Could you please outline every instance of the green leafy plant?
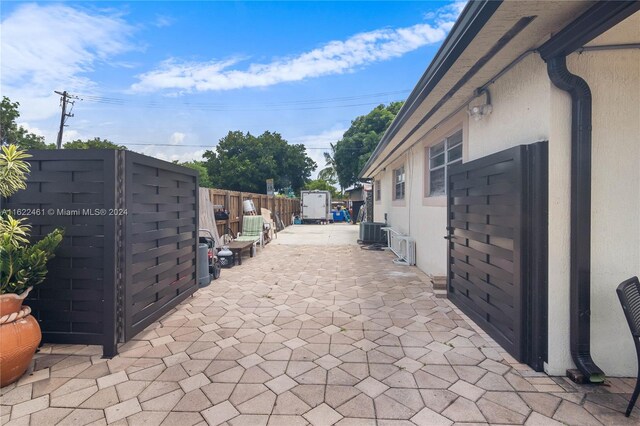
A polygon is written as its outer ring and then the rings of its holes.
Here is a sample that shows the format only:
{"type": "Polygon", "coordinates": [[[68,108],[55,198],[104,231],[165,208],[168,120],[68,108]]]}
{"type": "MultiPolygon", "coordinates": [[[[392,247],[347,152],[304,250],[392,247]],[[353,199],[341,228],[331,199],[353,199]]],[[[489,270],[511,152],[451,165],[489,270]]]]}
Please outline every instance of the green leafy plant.
{"type": "Polygon", "coordinates": [[[1,236],[3,245],[6,244],[17,248],[22,244],[28,244],[28,232],[31,228],[30,225],[24,223],[27,219],[16,219],[8,214],[4,215],[0,221],[0,236],[1,236]]]}
{"type": "Polygon", "coordinates": [[[1,146],[0,159],[0,196],[7,197],[19,190],[26,188],[26,177],[29,171],[29,164],[24,160],[31,156],[18,149],[16,145],[1,146]]]}
{"type": "MultiPolygon", "coordinates": [[[[0,211],[0,294],[14,293],[21,294],[28,288],[39,284],[45,279],[47,271],[46,264],[52,258],[63,237],[62,229],[56,229],[34,244],[30,245],[28,239],[31,226],[25,223],[26,219],[16,219],[7,211],[0,211]]],[[[25,183],[29,168],[29,164],[24,160],[30,156],[13,145],[3,146],[0,155],[0,196],[7,197],[19,190],[27,188],[25,183]]]]}
{"type": "Polygon", "coordinates": [[[21,294],[28,288],[39,284],[45,279],[47,272],[46,264],[50,259],[54,257],[54,252],[62,240],[63,236],[62,230],[56,229],[36,243],[32,245],[20,245],[16,247],[9,241],[10,237],[7,235],[2,235],[0,243],[0,294],[12,293],[21,294]]]}

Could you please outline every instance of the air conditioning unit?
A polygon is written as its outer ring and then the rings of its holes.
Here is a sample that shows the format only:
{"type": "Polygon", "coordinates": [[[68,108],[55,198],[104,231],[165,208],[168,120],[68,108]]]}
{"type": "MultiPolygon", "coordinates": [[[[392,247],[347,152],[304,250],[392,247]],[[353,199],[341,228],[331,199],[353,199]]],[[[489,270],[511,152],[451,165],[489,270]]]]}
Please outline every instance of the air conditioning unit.
{"type": "Polygon", "coordinates": [[[359,238],[361,242],[368,244],[379,243],[386,243],[386,235],[381,229],[387,225],[385,223],[371,222],[361,222],[359,230],[360,234],[359,238]]]}
{"type": "Polygon", "coordinates": [[[393,252],[399,257],[393,262],[398,264],[415,265],[416,263],[416,255],[415,240],[412,238],[407,236],[403,236],[398,238],[396,242],[396,248],[393,252]]]}
{"type": "Polygon", "coordinates": [[[412,237],[402,234],[395,230],[387,226],[384,230],[386,231],[388,236],[387,240],[389,249],[399,258],[394,260],[394,263],[408,265],[416,265],[416,252],[415,241],[412,237]]]}

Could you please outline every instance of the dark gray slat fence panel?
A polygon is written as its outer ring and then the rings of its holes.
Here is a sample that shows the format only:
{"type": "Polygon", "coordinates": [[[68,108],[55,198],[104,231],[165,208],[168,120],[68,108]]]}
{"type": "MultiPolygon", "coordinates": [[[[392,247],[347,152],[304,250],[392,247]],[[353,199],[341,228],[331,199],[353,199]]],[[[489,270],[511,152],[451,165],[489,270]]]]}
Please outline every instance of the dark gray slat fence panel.
{"type": "Polygon", "coordinates": [[[134,223],[133,232],[138,233],[147,231],[155,229],[154,227],[157,225],[163,228],[168,227],[174,227],[189,226],[195,216],[195,212],[189,217],[185,217],[178,219],[161,220],[161,221],[147,223],[143,222],[134,223]]]}
{"type": "MultiPolygon", "coordinates": [[[[521,315],[522,309],[522,283],[519,275],[521,198],[521,147],[451,168],[449,176],[449,217],[452,234],[458,237],[450,241],[450,279],[449,284],[450,298],[485,329],[497,341],[515,357],[521,359],[523,355],[521,315]],[[490,248],[494,234],[501,239],[511,240],[513,248],[510,256],[513,260],[507,264],[491,261],[496,252],[490,248]],[[489,206],[510,206],[510,216],[495,218],[489,206]],[[486,213],[469,213],[469,206],[481,206],[486,213]],[[470,241],[475,253],[484,253],[485,257],[470,254],[470,241]],[[475,284],[471,278],[476,278],[475,284]]],[[[505,242],[501,241],[498,249],[503,260],[505,242]]]]}
{"type": "MultiPolygon", "coordinates": [[[[137,217],[135,232],[142,233],[159,228],[176,227],[176,234],[148,241],[161,247],[174,244],[173,255],[177,263],[174,271],[168,270],[158,274],[159,285],[167,287],[173,283],[178,293],[185,294],[195,280],[194,256],[195,246],[193,223],[197,224],[197,203],[194,209],[195,190],[184,196],[184,184],[198,185],[194,171],[136,154],[103,150],[34,151],[34,167],[30,178],[28,191],[17,194],[5,207],[39,208],[90,209],[126,207],[125,202],[117,201],[117,196],[126,192],[118,185],[125,173],[125,158],[136,158],[141,168],[162,168],[164,181],[159,181],[157,177],[138,174],[135,187],[142,190],[149,186],[144,183],[155,184],[159,196],[141,197],[141,201],[158,203],[151,213],[134,214],[137,209],[145,212],[145,204],[133,205],[128,214],[137,217]],[[165,204],[178,195],[182,195],[179,205],[165,204]]],[[[65,227],[66,234],[65,241],[51,265],[50,279],[56,277],[57,286],[51,291],[45,284],[39,301],[34,291],[31,305],[48,311],[43,328],[46,340],[63,343],[103,344],[106,356],[116,353],[116,308],[122,317],[132,313],[121,303],[116,306],[116,263],[120,257],[117,247],[120,240],[125,248],[126,229],[121,231],[115,226],[126,227],[127,221],[116,220],[116,216],[81,216],[32,217],[31,223],[40,234],[48,233],[57,226],[65,227]]],[[[161,294],[162,304],[167,310],[180,302],[181,298],[166,298],[166,290],[161,294]]],[[[173,257],[168,251],[154,254],[161,264],[173,257]]],[[[143,263],[153,259],[145,252],[141,252],[143,263]]],[[[126,277],[127,266],[126,260],[120,267],[126,277]]],[[[145,307],[145,313],[155,309],[152,304],[145,307]]]]}
{"type": "MultiPolygon", "coordinates": [[[[64,227],[65,239],[50,264],[46,281],[32,292],[27,301],[41,325],[44,342],[98,344],[105,346],[105,354],[115,353],[114,296],[114,265],[113,261],[115,224],[114,218],[109,216],[65,216],[48,214],[41,216],[31,216],[28,221],[32,226],[32,237],[37,240],[56,227],[64,227]]],[[[30,208],[55,209],[112,208],[114,203],[115,152],[104,150],[65,150],[61,151],[31,151],[31,170],[26,189],[7,200],[6,208],[30,208]]]]}
{"type": "Polygon", "coordinates": [[[468,263],[470,259],[486,262],[493,266],[496,266],[503,270],[513,273],[513,262],[494,256],[487,258],[487,254],[470,248],[459,245],[457,245],[455,249],[452,249],[451,254],[454,257],[468,263]]]}
{"type": "MultiPolygon", "coordinates": [[[[132,216],[136,218],[135,224],[138,226],[145,223],[152,223],[172,220],[176,220],[176,212],[157,212],[137,213],[133,213],[129,212],[127,216],[132,216]]],[[[195,217],[197,212],[190,211],[186,211],[180,213],[180,218],[195,217]]]]}
{"type": "Polygon", "coordinates": [[[537,371],[543,371],[544,363],[548,361],[548,217],[548,190],[549,186],[548,155],[548,142],[544,141],[527,146],[526,197],[526,208],[525,227],[528,231],[524,245],[526,251],[522,258],[526,260],[524,278],[526,291],[524,304],[526,308],[525,323],[531,326],[525,342],[525,351],[528,357],[525,361],[537,371]]]}
{"type": "Polygon", "coordinates": [[[182,194],[183,189],[176,187],[175,188],[171,187],[160,187],[149,184],[145,184],[134,182],[129,188],[134,191],[139,193],[143,193],[148,190],[151,189],[155,190],[158,194],[158,195],[171,196],[171,195],[176,196],[182,194]]]}
{"type": "Polygon", "coordinates": [[[451,206],[451,212],[476,213],[484,214],[507,215],[513,210],[511,206],[485,205],[459,205],[455,206],[451,206]]]}
{"type": "Polygon", "coordinates": [[[138,255],[134,256],[134,260],[131,271],[134,276],[142,272],[159,264],[172,261],[175,262],[175,259],[192,254],[192,250],[190,246],[178,249],[171,246],[164,246],[164,247],[147,251],[138,255]],[[146,259],[141,258],[141,255],[147,255],[146,259]]]}
{"type": "Polygon", "coordinates": [[[134,153],[126,152],[126,203],[128,211],[125,222],[127,246],[125,273],[126,281],[124,298],[125,308],[124,328],[126,341],[174,307],[197,289],[196,266],[198,227],[198,191],[197,172],[134,153]]]}
{"type": "Polygon", "coordinates": [[[546,141],[530,145],[517,147],[451,168],[449,177],[448,210],[451,239],[449,243],[449,297],[515,357],[541,372],[547,357],[547,255],[548,251],[547,216],[548,155],[546,141]]]}

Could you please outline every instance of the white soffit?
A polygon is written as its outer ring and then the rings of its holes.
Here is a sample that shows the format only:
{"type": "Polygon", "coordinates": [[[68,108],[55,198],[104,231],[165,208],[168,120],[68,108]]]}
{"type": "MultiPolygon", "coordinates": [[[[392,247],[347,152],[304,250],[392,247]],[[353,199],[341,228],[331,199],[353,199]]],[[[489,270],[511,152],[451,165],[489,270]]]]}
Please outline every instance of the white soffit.
{"type": "Polygon", "coordinates": [[[594,3],[586,1],[504,1],[498,9],[438,84],[427,96],[416,110],[398,131],[392,140],[378,156],[375,161],[366,171],[363,177],[370,177],[402,155],[406,150],[418,141],[434,126],[463,105],[472,95],[475,89],[482,86],[524,52],[539,46],[572,21],[594,3]],[[389,155],[422,119],[468,71],[472,66],[494,46],[499,39],[521,19],[529,16],[537,16],[534,20],[510,41],[473,76],[441,107],[389,157],[389,155]]]}

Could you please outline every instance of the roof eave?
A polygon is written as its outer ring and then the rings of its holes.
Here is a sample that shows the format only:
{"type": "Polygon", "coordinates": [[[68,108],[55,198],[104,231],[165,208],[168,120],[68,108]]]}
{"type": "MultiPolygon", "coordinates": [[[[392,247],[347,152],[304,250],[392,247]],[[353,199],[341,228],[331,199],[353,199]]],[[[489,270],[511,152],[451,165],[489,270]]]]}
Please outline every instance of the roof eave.
{"type": "Polygon", "coordinates": [[[438,83],[498,8],[503,1],[481,0],[468,2],[429,66],[407,99],[394,120],[386,131],[369,159],[359,174],[358,178],[370,178],[371,167],[385,148],[390,144],[396,135],[430,92],[438,83]]]}

